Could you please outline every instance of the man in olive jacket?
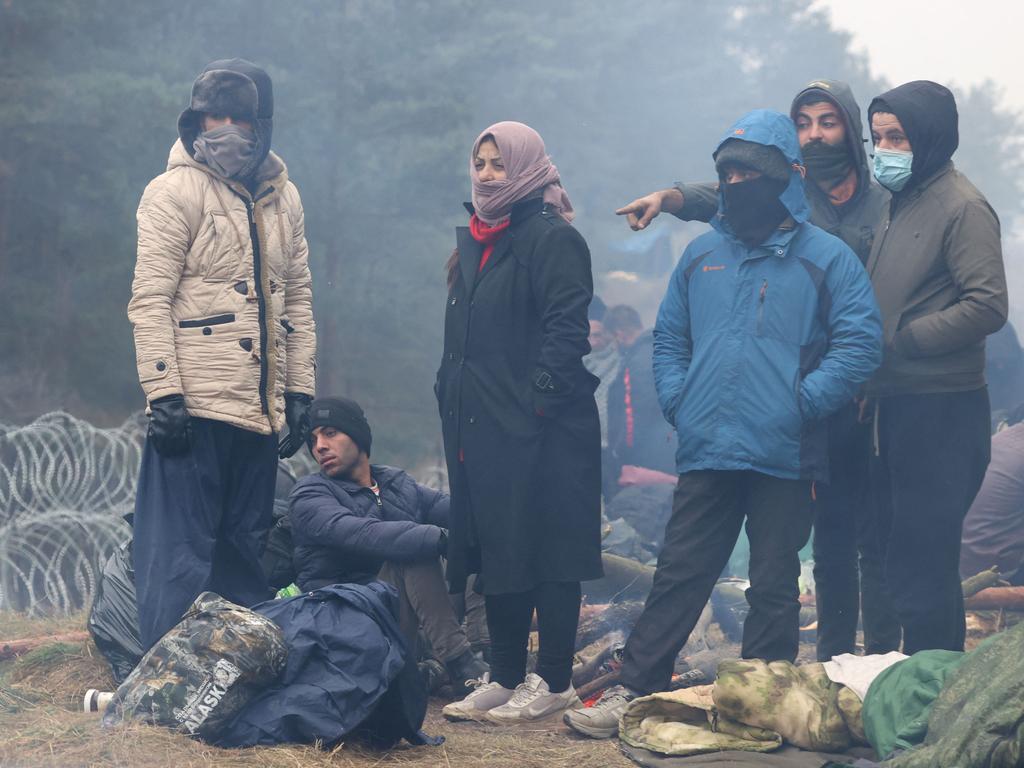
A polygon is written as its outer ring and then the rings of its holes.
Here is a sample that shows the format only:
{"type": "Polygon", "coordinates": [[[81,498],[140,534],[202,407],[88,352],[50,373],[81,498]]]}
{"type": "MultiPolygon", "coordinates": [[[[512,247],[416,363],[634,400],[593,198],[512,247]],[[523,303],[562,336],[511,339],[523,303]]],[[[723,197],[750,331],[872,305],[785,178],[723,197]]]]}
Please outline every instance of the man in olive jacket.
{"type": "Polygon", "coordinates": [[[986,199],[965,176],[956,170],[951,159],[958,145],[958,117],[954,97],[947,88],[929,81],[915,81],[900,86],[874,99],[869,107],[876,177],[893,192],[892,203],[883,218],[868,261],[868,269],[882,315],[885,357],[866,391],[878,403],[874,411],[875,453],[872,482],[878,501],[878,525],[885,553],[886,577],[903,631],[904,652],[910,654],[926,649],[964,650],[965,617],[958,569],[962,522],[983,479],[990,455],[990,408],[984,373],[986,336],[998,330],[1006,320],[1008,304],[998,218],[986,199]]]}
{"type": "MultiPolygon", "coordinates": [[[[842,653],[854,653],[859,616],[862,611],[865,652],[884,653],[898,648],[900,631],[885,583],[874,516],[869,511],[868,484],[871,430],[858,404],[851,400],[828,420],[829,481],[815,486],[813,547],[818,616],[817,655],[822,662],[842,653]]],[[[879,220],[888,205],[891,193],[874,180],[865,150],[861,110],[848,83],[819,78],[798,91],[791,104],[790,116],[795,123],[808,178],[806,189],[811,223],[842,239],[855,253],[866,265],[879,220]]],[[[711,221],[718,212],[718,183],[677,183],[674,187],[639,198],[617,212],[628,216],[633,229],[643,229],[662,209],[685,221],[711,221]]]]}
{"type": "Polygon", "coordinates": [[[139,378],[147,400],[150,421],[140,472],[134,521],[134,555],[142,646],[147,649],[174,625],[198,594],[209,589],[245,606],[266,598],[268,591],[260,561],[272,515],[279,433],[287,422],[290,434],[281,453],[294,453],[308,434],[308,410],[315,388],[315,336],[302,204],[282,160],[270,151],[273,105],[270,77],[248,61],[237,59],[212,62],[194,83],[190,105],[179,117],[179,139],[171,149],[167,170],[147,186],[138,209],[138,254],[128,315],[133,325],[139,378]]]}

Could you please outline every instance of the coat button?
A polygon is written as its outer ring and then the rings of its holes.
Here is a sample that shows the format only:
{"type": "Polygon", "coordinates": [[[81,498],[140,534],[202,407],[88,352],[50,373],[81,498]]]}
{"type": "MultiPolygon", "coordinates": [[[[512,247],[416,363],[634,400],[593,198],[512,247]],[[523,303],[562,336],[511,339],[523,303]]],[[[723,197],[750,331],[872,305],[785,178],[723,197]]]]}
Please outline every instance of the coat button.
{"type": "Polygon", "coordinates": [[[781,255],[780,256],[784,254],[784,252],[782,249],[778,249],[777,251],[777,255],[781,255]]]}
{"type": "Polygon", "coordinates": [[[468,420],[470,425],[475,424],[475,418],[471,416],[468,420]]]}
{"type": "Polygon", "coordinates": [[[162,372],[166,369],[166,365],[164,361],[158,361],[155,365],[156,370],[162,372]]]}
{"type": "Polygon", "coordinates": [[[453,418],[454,416],[454,411],[450,409],[448,412],[448,416],[449,418],[453,418]]]}
{"type": "Polygon", "coordinates": [[[455,306],[457,302],[457,298],[455,297],[453,297],[450,301],[450,305],[453,306],[455,306]]]}
{"type": "Polygon", "coordinates": [[[202,332],[204,336],[208,336],[212,334],[212,328],[208,327],[203,327],[202,332]]]}
{"type": "Polygon", "coordinates": [[[451,352],[453,353],[449,353],[448,358],[448,359],[453,361],[454,359],[455,361],[456,357],[455,353],[451,352]]]}

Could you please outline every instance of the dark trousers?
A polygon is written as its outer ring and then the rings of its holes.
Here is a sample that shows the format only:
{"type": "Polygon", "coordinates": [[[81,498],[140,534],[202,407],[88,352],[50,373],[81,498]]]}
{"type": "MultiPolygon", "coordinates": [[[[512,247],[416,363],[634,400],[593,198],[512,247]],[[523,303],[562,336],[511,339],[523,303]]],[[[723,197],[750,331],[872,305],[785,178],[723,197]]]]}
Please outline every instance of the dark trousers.
{"type": "Polygon", "coordinates": [[[271,597],[260,560],[271,523],[277,460],[275,435],[262,435],[213,420],[192,418],[192,447],[185,456],[161,457],[147,439],[142,457],[133,524],[133,550],[141,642],[147,650],[177,623],[194,599],[203,591],[211,591],[246,607],[271,597]]]}
{"type": "Polygon", "coordinates": [[[835,414],[829,421],[829,457],[830,483],[816,485],[813,545],[815,587],[817,610],[817,658],[824,662],[836,655],[854,652],[858,617],[862,613],[866,654],[884,653],[897,649],[900,642],[900,628],[886,587],[875,524],[876,517],[868,508],[871,498],[868,487],[872,429],[870,424],[858,422],[857,406],[852,403],[835,414]]]}
{"type": "Polygon", "coordinates": [[[959,571],[960,544],[963,520],[983,480],[990,456],[990,413],[987,389],[968,392],[896,396],[880,399],[876,414],[877,455],[872,462],[872,483],[886,580],[903,633],[903,651],[908,654],[927,649],[964,650],[965,618],[959,571]]]}
{"type": "Polygon", "coordinates": [[[528,592],[485,595],[487,621],[491,643],[491,680],[511,689],[523,682],[526,670],[529,635],[535,608],[537,616],[539,645],[536,673],[546,681],[551,692],[556,693],[566,690],[571,682],[572,666],[581,600],[581,587],[579,582],[544,582],[528,592]]]}
{"type": "Polygon", "coordinates": [[[643,611],[627,643],[620,677],[621,683],[642,694],[668,689],[676,656],[687,641],[735,545],[745,518],[750,545],[749,588],[745,594],[751,609],[744,623],[742,657],[793,661],[797,657],[799,638],[799,551],[807,541],[811,530],[810,481],[780,479],[752,471],[693,471],[680,476],[652,586],[643,611]]]}

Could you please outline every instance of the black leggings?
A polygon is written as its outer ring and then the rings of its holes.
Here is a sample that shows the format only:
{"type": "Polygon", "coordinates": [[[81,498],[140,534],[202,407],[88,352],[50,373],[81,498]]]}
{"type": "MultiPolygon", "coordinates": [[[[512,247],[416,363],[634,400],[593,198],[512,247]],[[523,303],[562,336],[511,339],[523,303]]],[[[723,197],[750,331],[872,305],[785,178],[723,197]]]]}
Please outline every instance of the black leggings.
{"type": "Polygon", "coordinates": [[[536,673],[546,681],[552,693],[565,691],[571,683],[572,664],[581,600],[581,587],[579,582],[544,582],[528,592],[485,595],[487,620],[491,641],[491,680],[507,688],[516,688],[525,678],[529,636],[534,609],[537,614],[540,643],[536,673]]]}

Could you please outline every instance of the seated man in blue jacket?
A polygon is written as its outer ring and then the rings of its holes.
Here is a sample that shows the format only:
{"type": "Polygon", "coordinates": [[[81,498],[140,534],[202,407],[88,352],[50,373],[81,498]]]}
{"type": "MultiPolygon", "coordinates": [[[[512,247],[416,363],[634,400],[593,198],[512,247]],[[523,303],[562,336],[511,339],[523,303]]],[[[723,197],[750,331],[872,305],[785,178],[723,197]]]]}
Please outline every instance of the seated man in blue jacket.
{"type": "Polygon", "coordinates": [[[312,404],[310,448],[322,471],[300,479],[290,495],[290,517],[295,544],[294,557],[298,585],[304,592],[335,583],[367,583],[379,577],[398,588],[400,599],[400,626],[413,648],[420,627],[460,694],[466,681],[480,678],[489,669],[481,657],[472,651],[456,615],[448,594],[440,559],[446,553],[449,495],[416,483],[404,470],[369,463],[372,435],[362,408],[349,398],[319,398],[312,404]]]}
{"type": "Polygon", "coordinates": [[[798,651],[800,550],[810,537],[812,482],[827,480],[827,417],[850,400],[881,362],[881,324],[870,281],[858,258],[844,242],[809,223],[801,155],[794,123],[781,113],[758,109],[742,118],[726,133],[713,155],[720,180],[719,211],[709,232],[690,242],[672,276],[655,324],[653,369],[659,404],[678,435],[676,462],[679,478],[651,591],[626,646],[618,686],[608,689],[592,708],[567,713],[564,720],[575,730],[596,738],[616,735],[619,717],[632,698],[669,688],[674,664],[730,556],[744,522],[750,542],[748,613],[743,630],[742,657],[794,661],[798,651]]]}

